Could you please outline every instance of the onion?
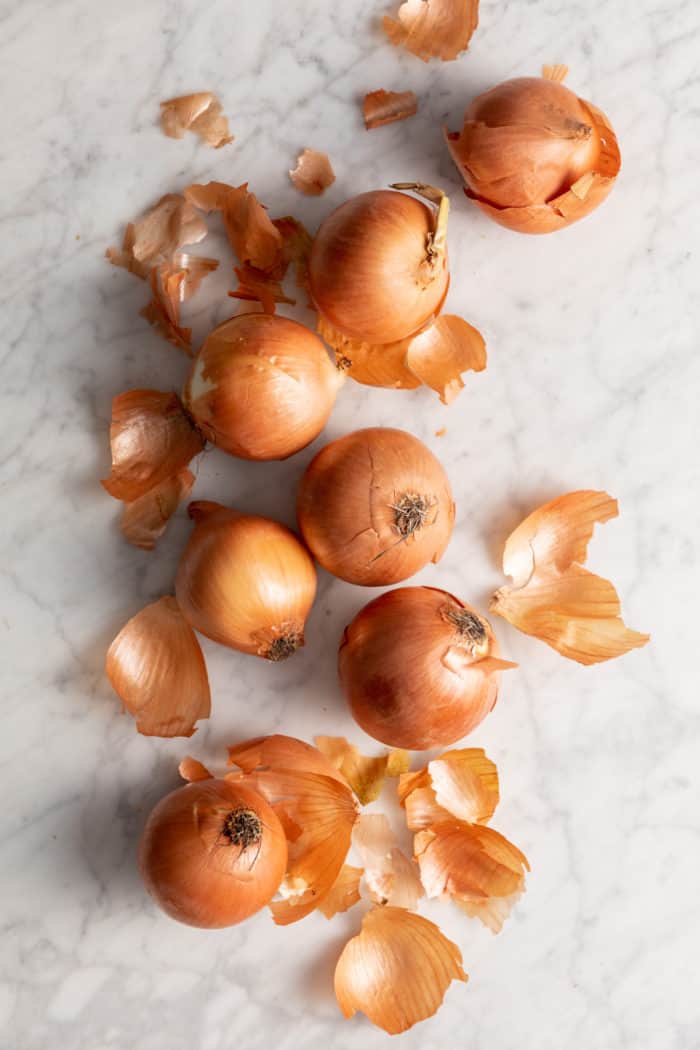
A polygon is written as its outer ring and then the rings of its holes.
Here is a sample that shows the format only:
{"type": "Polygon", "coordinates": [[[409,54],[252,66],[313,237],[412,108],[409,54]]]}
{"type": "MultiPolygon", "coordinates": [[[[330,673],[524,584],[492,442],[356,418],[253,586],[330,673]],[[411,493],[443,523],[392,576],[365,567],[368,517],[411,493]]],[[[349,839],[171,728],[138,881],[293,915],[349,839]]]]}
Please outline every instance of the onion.
{"type": "Polygon", "coordinates": [[[316,577],[312,559],[295,535],[283,525],[261,517],[245,515],[211,502],[194,502],[188,510],[196,525],[181,558],[176,579],[176,596],[183,614],[198,631],[228,647],[276,661],[285,659],[304,643],[304,625],[315,596],[316,577]]]}
{"type": "MultiPolygon", "coordinates": [[[[423,186],[419,189],[441,203],[437,211],[403,193],[386,190],[367,192],[353,198],[336,209],[320,226],[312,247],[309,268],[310,288],[313,299],[322,316],[345,335],[378,344],[399,340],[415,332],[439,310],[445,297],[449,281],[446,244],[447,198],[438,191],[423,186]]],[[[407,188],[417,184],[399,184],[407,188]]]]}
{"type": "Polygon", "coordinates": [[[355,719],[366,732],[387,745],[417,750],[450,744],[474,729],[496,704],[501,669],[516,666],[498,659],[498,645],[488,622],[467,605],[444,590],[426,587],[404,587],[385,593],[365,606],[346,629],[338,657],[341,683],[355,719]]]}
{"type": "Polygon", "coordinates": [[[369,428],[351,433],[326,445],[310,463],[300,485],[297,509],[299,525],[305,541],[320,564],[331,573],[351,583],[367,585],[381,585],[401,581],[411,576],[430,561],[438,562],[449,541],[454,519],[454,505],[448,479],[440,463],[419,440],[404,431],[388,428],[369,428]]]}
{"type": "Polygon", "coordinates": [[[467,109],[461,134],[449,133],[447,139],[449,150],[467,185],[466,194],[489,216],[508,228],[531,233],[545,233],[565,226],[591,212],[608,195],[620,167],[620,155],[615,135],[604,114],[560,83],[568,72],[564,66],[544,67],[543,76],[508,80],[476,98],[467,109]]]}
{"type": "Polygon", "coordinates": [[[287,862],[287,849],[284,831],[273,809],[262,797],[246,785],[213,779],[208,779],[182,786],[157,803],[147,822],[140,844],[139,863],[145,885],[160,907],[170,916],[189,925],[206,928],[218,928],[233,925],[253,915],[271,900],[283,878],[287,862]]]}
{"type": "Polygon", "coordinates": [[[308,329],[287,318],[264,314],[246,314],[229,319],[210,333],[195,359],[183,393],[183,402],[202,434],[216,446],[233,455],[252,460],[284,459],[298,451],[315,439],[324,427],[331,412],[342,377],[334,367],[321,341],[308,329]]]}

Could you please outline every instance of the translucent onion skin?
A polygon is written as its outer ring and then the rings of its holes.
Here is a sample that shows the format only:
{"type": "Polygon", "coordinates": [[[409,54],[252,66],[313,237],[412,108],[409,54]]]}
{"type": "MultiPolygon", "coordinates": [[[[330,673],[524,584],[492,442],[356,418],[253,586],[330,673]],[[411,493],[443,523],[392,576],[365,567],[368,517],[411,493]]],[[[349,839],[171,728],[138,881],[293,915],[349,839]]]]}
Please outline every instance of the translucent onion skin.
{"type": "Polygon", "coordinates": [[[426,248],[434,228],[434,212],[425,204],[403,193],[389,190],[380,190],[361,194],[344,203],[323,222],[313,243],[309,266],[310,288],[313,300],[323,316],[346,335],[372,343],[389,343],[414,333],[439,310],[447,291],[449,276],[446,252],[441,252],[432,265],[426,248]]]}
{"type": "Polygon", "coordinates": [[[446,548],[452,532],[455,509],[449,481],[439,461],[417,438],[404,431],[391,428],[367,428],[339,438],[323,448],[311,462],[301,481],[297,505],[298,522],[305,542],[320,564],[332,574],[351,583],[369,586],[385,585],[407,579],[431,561],[437,562],[446,548]]]}
{"type": "Polygon", "coordinates": [[[213,330],[206,339],[195,359],[183,393],[183,402],[202,434],[216,446],[233,455],[250,460],[284,459],[297,452],[315,439],[324,427],[332,410],[342,377],[332,363],[322,342],[308,329],[288,318],[266,314],[246,314],[231,318],[213,330]]]}
{"type": "Polygon", "coordinates": [[[182,612],[194,628],[215,641],[234,649],[275,661],[285,659],[304,643],[304,626],[315,596],[316,576],[312,559],[300,540],[282,524],[260,517],[243,514],[215,503],[202,501],[190,504],[189,513],[197,523],[181,558],[176,579],[176,597],[182,612]]]}
{"type": "Polygon", "coordinates": [[[547,233],[564,227],[592,212],[608,195],[620,168],[620,154],[615,135],[605,115],[556,80],[544,76],[509,79],[474,99],[466,111],[462,133],[447,133],[447,146],[467,185],[466,193],[488,216],[507,228],[526,233],[547,233]]]}
{"type": "Polygon", "coordinates": [[[287,846],[283,829],[274,811],[262,797],[243,784],[207,779],[180,787],[162,799],[150,814],[140,842],[139,865],[146,888],[164,912],[181,923],[203,928],[219,928],[234,925],[253,915],[271,900],[283,879],[287,863],[287,846]]]}
{"type": "Polygon", "coordinates": [[[403,587],[385,593],[365,606],[345,630],[339,653],[339,677],[354,718],[367,733],[389,746],[418,750],[449,745],[473,730],[490,713],[498,697],[499,667],[508,665],[498,659],[498,645],[488,622],[450,593],[430,587],[403,587]]]}

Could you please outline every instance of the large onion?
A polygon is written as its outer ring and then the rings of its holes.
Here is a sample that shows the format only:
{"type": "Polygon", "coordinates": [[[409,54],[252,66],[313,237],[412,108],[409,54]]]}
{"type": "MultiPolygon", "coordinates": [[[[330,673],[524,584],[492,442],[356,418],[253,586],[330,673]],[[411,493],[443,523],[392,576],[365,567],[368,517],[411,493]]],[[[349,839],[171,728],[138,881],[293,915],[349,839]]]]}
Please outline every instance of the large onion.
{"type": "Polygon", "coordinates": [[[305,541],[321,565],[330,572],[349,582],[366,585],[381,585],[401,581],[411,576],[430,561],[438,562],[449,541],[454,519],[454,506],[449,481],[440,463],[419,440],[404,431],[388,428],[369,428],[351,433],[326,445],[310,463],[300,485],[297,509],[299,525],[305,541]]]}
{"type": "Polygon", "coordinates": [[[139,864],[146,887],[162,909],[173,918],[193,926],[211,928],[230,926],[251,916],[271,900],[283,878],[287,863],[287,849],[284,831],[273,809],[261,796],[244,784],[206,778],[179,788],[160,800],[150,815],[140,843],[139,864]]]}
{"type": "Polygon", "coordinates": [[[320,313],[343,334],[372,343],[381,344],[399,340],[415,332],[438,311],[445,297],[449,281],[446,246],[446,197],[438,212],[406,194],[389,190],[380,190],[360,194],[337,208],[321,225],[314,241],[310,257],[309,272],[311,294],[320,313]]]}
{"type": "Polygon", "coordinates": [[[297,537],[283,525],[261,517],[245,515],[212,502],[194,502],[188,509],[197,524],[181,557],[176,580],[176,597],[183,614],[197,630],[223,645],[272,660],[284,660],[303,644],[304,625],[315,596],[316,577],[312,559],[297,537]]]}
{"type": "Polygon", "coordinates": [[[315,439],[324,427],[332,409],[342,376],[332,364],[323,344],[311,331],[294,321],[277,315],[247,314],[231,318],[213,330],[206,339],[195,359],[183,393],[183,402],[202,434],[216,446],[233,455],[252,460],[284,459],[298,451],[315,439]]]}
{"type": "Polygon", "coordinates": [[[566,74],[566,66],[545,67],[543,77],[516,78],[502,83],[473,100],[466,112],[462,132],[447,134],[448,147],[468,187],[465,192],[487,215],[508,228],[529,233],[545,233],[565,226],[591,212],[608,195],[620,167],[620,154],[615,135],[604,114],[577,96],[560,82],[566,74]]]}
{"type": "Polygon", "coordinates": [[[368,734],[391,746],[419,750],[451,744],[475,728],[496,704],[501,669],[515,666],[498,659],[498,645],[489,623],[466,604],[445,591],[427,587],[404,587],[385,593],[365,606],[346,629],[338,657],[341,683],[355,719],[368,734]]]}

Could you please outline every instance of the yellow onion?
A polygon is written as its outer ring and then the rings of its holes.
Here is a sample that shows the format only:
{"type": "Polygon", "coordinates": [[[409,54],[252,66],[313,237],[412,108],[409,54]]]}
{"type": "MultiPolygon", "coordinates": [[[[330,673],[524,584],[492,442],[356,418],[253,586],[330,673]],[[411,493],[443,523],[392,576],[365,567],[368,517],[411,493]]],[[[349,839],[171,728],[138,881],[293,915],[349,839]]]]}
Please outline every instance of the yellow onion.
{"type": "Polygon", "coordinates": [[[158,802],[148,819],[140,844],[139,863],[145,885],[160,907],[173,918],[190,925],[205,928],[220,928],[238,923],[254,914],[270,901],[281,883],[287,864],[287,849],[284,831],[272,807],[251,788],[243,784],[213,779],[204,779],[179,788],[158,802]]]}
{"type": "Polygon", "coordinates": [[[365,606],[346,629],[339,653],[339,678],[355,719],[367,733],[389,746],[418,750],[451,744],[475,728],[495,706],[501,670],[515,665],[499,659],[498,644],[488,621],[448,592],[430,587],[404,587],[385,593],[365,606]]]}
{"type": "Polygon", "coordinates": [[[231,318],[213,330],[206,339],[195,359],[183,393],[183,403],[202,434],[216,446],[233,455],[250,460],[284,459],[298,451],[315,439],[324,427],[332,409],[342,376],[332,364],[323,344],[310,330],[287,318],[266,314],[246,314],[231,318]]]}
{"type": "MultiPolygon", "coordinates": [[[[437,210],[403,193],[387,190],[372,191],[356,196],[339,207],[323,222],[313,242],[309,265],[310,290],[315,304],[323,317],[345,335],[377,344],[390,343],[412,334],[440,310],[449,282],[446,245],[447,197],[429,187],[419,187],[440,203],[437,210]]],[[[412,188],[415,184],[398,184],[412,188]]]]}
{"type": "Polygon", "coordinates": [[[615,135],[605,115],[561,84],[567,71],[565,66],[544,67],[543,77],[516,78],[502,83],[474,99],[466,111],[462,133],[447,133],[448,148],[467,185],[466,194],[488,215],[502,225],[519,232],[545,233],[564,227],[590,213],[608,194],[620,169],[620,154],[615,135]]]}
{"type": "Polygon", "coordinates": [[[265,518],[242,514],[213,502],[201,501],[190,505],[189,514],[197,523],[181,558],[176,579],[176,597],[183,614],[195,629],[220,644],[274,661],[285,659],[304,643],[304,625],[315,596],[316,577],[312,559],[298,538],[283,525],[265,518]]]}
{"type": "Polygon", "coordinates": [[[351,433],[326,445],[311,462],[301,482],[297,507],[299,525],[304,539],[314,556],[326,570],[348,582],[371,586],[398,582],[411,576],[430,561],[438,562],[448,544],[452,530],[455,510],[449,481],[440,463],[420,441],[405,431],[389,428],[369,428],[351,433]]]}

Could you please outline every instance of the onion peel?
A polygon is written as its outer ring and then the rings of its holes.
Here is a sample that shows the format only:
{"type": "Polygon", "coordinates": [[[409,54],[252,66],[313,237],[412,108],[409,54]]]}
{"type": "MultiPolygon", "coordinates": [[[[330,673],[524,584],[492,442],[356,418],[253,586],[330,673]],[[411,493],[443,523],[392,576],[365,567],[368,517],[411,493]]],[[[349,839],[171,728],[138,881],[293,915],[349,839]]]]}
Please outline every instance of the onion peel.
{"type": "Polygon", "coordinates": [[[443,61],[453,61],[467,48],[478,23],[479,0],[405,0],[399,8],[397,19],[385,15],[382,26],[392,45],[402,46],[425,62],[435,57],[443,61]]]}
{"type": "Polygon", "coordinates": [[[188,468],[183,468],[174,475],[163,480],[137,499],[125,505],[120,524],[120,530],[127,541],[143,550],[152,550],[180,503],[189,498],[194,481],[194,476],[188,468]]]}
{"type": "Polygon", "coordinates": [[[398,776],[408,760],[408,752],[402,750],[392,751],[377,757],[365,756],[343,737],[316,736],[315,742],[319,750],[339,771],[355,794],[363,806],[379,798],[386,776],[398,776]],[[391,762],[392,773],[389,772],[391,762]]]}
{"type": "Polygon", "coordinates": [[[252,739],[228,748],[228,764],[237,766],[246,773],[279,769],[280,770],[306,772],[330,777],[345,785],[346,780],[333,763],[317,748],[297,738],[279,734],[273,734],[252,739]]]}
{"type": "Polygon", "coordinates": [[[362,868],[344,864],[335,882],[328,893],[318,906],[318,910],[329,920],[335,915],[346,911],[361,899],[359,885],[363,872],[362,868]]]}
{"type": "Polygon", "coordinates": [[[274,314],[276,310],[275,303],[294,305],[296,301],[285,294],[280,283],[263,271],[257,269],[249,264],[245,264],[241,267],[235,267],[234,271],[239,283],[237,288],[227,294],[232,298],[248,301],[255,301],[260,302],[265,313],[274,314]]]}
{"type": "Polygon", "coordinates": [[[181,761],[178,767],[178,771],[183,780],[190,782],[196,782],[208,779],[213,779],[213,775],[204,764],[190,756],[186,756],[181,761]]]}
{"type": "Polygon", "coordinates": [[[498,769],[481,748],[467,748],[448,751],[429,762],[427,766],[417,772],[402,775],[399,780],[398,791],[400,803],[405,808],[408,827],[413,831],[455,819],[471,823],[487,823],[499,803],[498,769]]]}
{"type": "Polygon", "coordinates": [[[168,263],[152,268],[150,276],[152,299],[139,313],[155,328],[162,337],[180,349],[188,356],[192,357],[191,329],[180,326],[180,303],[183,297],[182,288],[187,275],[185,270],[177,268],[168,263]]]}
{"type": "Polygon", "coordinates": [[[363,917],[361,932],[346,944],[336,966],[334,979],[335,993],[342,1012],[346,1018],[352,1017],[358,1010],[366,1014],[370,1021],[390,1034],[399,1034],[437,1011],[452,980],[467,981],[459,949],[443,935],[436,925],[423,917],[400,908],[390,907],[375,907],[363,917]]]}
{"type": "Polygon", "coordinates": [[[222,105],[213,93],[206,91],[178,97],[160,103],[160,123],[162,131],[166,136],[176,139],[182,139],[187,131],[191,131],[198,135],[205,144],[218,149],[234,141],[234,137],[230,135],[228,121],[222,110],[222,105]]]}
{"type": "Polygon", "coordinates": [[[424,891],[415,862],[403,853],[385,815],[381,813],[362,813],[353,830],[353,843],[364,865],[364,880],[370,899],[376,903],[414,910],[424,891]]]}
{"type": "Polygon", "coordinates": [[[395,92],[381,89],[365,94],[363,101],[363,117],[366,129],[368,130],[406,119],[416,114],[418,106],[417,98],[413,91],[395,92]]]}
{"type": "Polygon", "coordinates": [[[177,394],[150,390],[129,390],[113,398],[110,437],[112,464],[110,477],[100,482],[110,495],[117,499],[131,503],[162,482],[178,474],[204,447],[204,439],[193,426],[177,394]]]}
{"type": "Polygon", "coordinates": [[[210,182],[206,185],[193,184],[185,189],[184,194],[188,202],[206,213],[213,211],[221,212],[227,237],[237,257],[242,264],[249,263],[257,269],[270,272],[280,263],[282,252],[282,236],[269,217],[266,210],[253,193],[248,190],[246,182],[236,188],[219,182],[210,182]]]}
{"type": "Polygon", "coordinates": [[[138,220],[127,225],[121,249],[107,248],[106,257],[113,265],[124,268],[144,279],[148,277],[153,267],[170,262],[175,253],[183,246],[200,242],[207,235],[207,225],[189,201],[182,194],[166,194],[138,220]]]}
{"type": "Polygon", "coordinates": [[[304,149],[297,159],[297,167],[289,171],[290,178],[296,190],[308,196],[321,196],[334,181],[336,177],[327,154],[310,149],[304,149]]]}
{"type": "Polygon", "coordinates": [[[520,630],[544,641],[564,656],[585,665],[605,661],[647,644],[651,636],[628,629],[621,618],[620,600],[613,584],[583,568],[595,524],[605,522],[618,515],[618,502],[603,491],[580,490],[558,497],[534,511],[519,525],[506,541],[503,558],[503,572],[512,578],[513,584],[499,588],[489,608],[520,630]]]}
{"type": "Polygon", "coordinates": [[[126,623],[109,647],[106,659],[106,674],[126,709],[135,717],[138,731],[147,736],[191,736],[199,719],[208,718],[210,713],[210,692],[204,657],[194,632],[183,616],[175,599],[168,596],[148,605],[126,623]]]}

